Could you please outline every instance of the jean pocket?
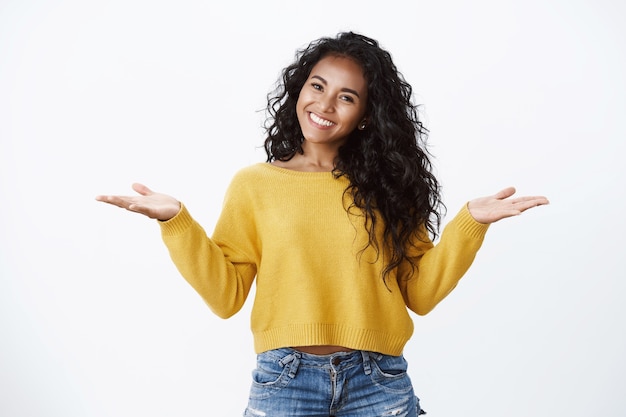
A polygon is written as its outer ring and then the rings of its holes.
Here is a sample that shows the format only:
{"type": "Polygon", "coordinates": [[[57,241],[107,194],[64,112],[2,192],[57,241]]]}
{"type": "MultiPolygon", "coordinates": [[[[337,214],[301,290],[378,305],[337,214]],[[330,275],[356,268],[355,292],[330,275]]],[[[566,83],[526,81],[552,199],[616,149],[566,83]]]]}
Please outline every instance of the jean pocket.
{"type": "Polygon", "coordinates": [[[289,365],[285,365],[281,366],[279,359],[270,355],[260,354],[257,359],[257,366],[252,372],[252,384],[250,397],[259,399],[268,398],[288,385],[292,378],[289,375],[289,365]]]}
{"type": "Polygon", "coordinates": [[[412,384],[407,372],[407,363],[402,356],[398,357],[383,355],[379,360],[371,359],[371,367],[372,371],[370,375],[374,384],[385,390],[397,393],[408,393],[412,391],[412,384]]]}
{"type": "Polygon", "coordinates": [[[267,366],[267,363],[257,363],[257,367],[253,370],[252,375],[253,383],[265,386],[269,385],[273,385],[279,383],[286,374],[287,368],[281,367],[277,364],[269,364],[274,366],[267,366]]]}

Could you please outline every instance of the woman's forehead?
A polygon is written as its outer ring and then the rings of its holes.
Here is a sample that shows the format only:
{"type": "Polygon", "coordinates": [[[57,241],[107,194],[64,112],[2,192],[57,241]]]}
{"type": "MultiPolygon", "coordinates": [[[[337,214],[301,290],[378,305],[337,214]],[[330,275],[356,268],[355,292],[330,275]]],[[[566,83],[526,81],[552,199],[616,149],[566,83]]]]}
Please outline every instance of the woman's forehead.
{"type": "Polygon", "coordinates": [[[316,76],[321,77],[329,83],[347,84],[350,88],[362,90],[367,89],[367,85],[363,70],[360,64],[352,58],[338,55],[328,55],[319,60],[313,68],[309,76],[310,77],[316,76]]]}

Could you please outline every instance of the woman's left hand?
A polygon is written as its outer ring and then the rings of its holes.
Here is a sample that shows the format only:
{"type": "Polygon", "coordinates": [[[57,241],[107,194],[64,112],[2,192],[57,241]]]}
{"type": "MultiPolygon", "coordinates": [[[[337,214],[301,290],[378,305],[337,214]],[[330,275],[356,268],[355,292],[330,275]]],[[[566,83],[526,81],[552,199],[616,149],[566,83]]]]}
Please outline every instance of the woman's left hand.
{"type": "Polygon", "coordinates": [[[477,222],[485,224],[493,223],[505,218],[518,215],[531,208],[543,205],[549,204],[548,198],[541,196],[530,196],[510,198],[516,191],[514,187],[509,187],[500,191],[492,196],[482,197],[472,200],[468,204],[468,208],[472,216],[477,222]]]}

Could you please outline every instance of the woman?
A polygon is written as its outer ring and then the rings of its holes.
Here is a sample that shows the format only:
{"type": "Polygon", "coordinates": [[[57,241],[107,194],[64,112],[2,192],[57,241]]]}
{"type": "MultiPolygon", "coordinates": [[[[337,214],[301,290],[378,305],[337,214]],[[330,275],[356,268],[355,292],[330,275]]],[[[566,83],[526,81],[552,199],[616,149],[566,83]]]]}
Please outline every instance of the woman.
{"type": "Polygon", "coordinates": [[[295,62],[283,71],[281,87],[268,100],[267,161],[243,169],[235,175],[226,194],[222,212],[210,239],[181,202],[139,184],[132,185],[138,196],[100,196],[96,199],[160,220],[161,234],[179,271],[218,316],[226,318],[236,313],[243,305],[255,278],[256,292],[251,318],[257,360],[246,416],[417,416],[421,411],[401,354],[414,329],[408,309],[420,315],[428,313],[451,291],[470,266],[481,244],[489,224],[548,202],[545,197],[510,198],[516,190],[509,187],[492,196],[471,200],[445,228],[437,245],[432,244],[439,231],[442,207],[439,184],[433,173],[425,144],[426,130],[417,117],[410,86],[399,73],[390,56],[375,40],[351,32],[317,40],[297,54],[295,62]]]}

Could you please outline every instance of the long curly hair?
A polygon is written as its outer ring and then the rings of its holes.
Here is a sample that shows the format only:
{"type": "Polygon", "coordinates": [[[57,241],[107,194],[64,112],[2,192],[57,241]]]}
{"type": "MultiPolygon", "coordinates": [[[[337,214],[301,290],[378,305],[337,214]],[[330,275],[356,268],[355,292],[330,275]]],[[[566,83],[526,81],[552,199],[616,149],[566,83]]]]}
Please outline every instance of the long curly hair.
{"type": "Polygon", "coordinates": [[[377,41],[353,32],[343,32],[332,38],[326,37],[316,40],[297,52],[295,61],[283,70],[277,87],[267,98],[268,117],[265,126],[267,136],[264,145],[268,162],[275,160],[286,161],[303,152],[302,145],[304,139],[296,113],[296,105],[301,90],[316,63],[328,55],[348,57],[360,64],[367,82],[368,94],[366,112],[367,126],[364,130],[355,129],[339,150],[334,171],[336,177],[345,176],[351,181],[345,192],[350,194],[352,203],[346,209],[352,212],[354,208],[359,208],[365,218],[365,226],[369,235],[369,243],[380,256],[381,246],[389,259],[382,274],[385,282],[390,273],[404,261],[408,261],[414,270],[418,264],[410,255],[410,247],[416,245],[416,240],[424,241],[437,238],[445,206],[441,200],[440,184],[432,172],[431,155],[426,146],[428,131],[418,118],[418,107],[412,103],[412,88],[395,66],[390,53],[380,47],[377,41]],[[378,242],[375,231],[382,221],[384,242],[378,242]]]}

